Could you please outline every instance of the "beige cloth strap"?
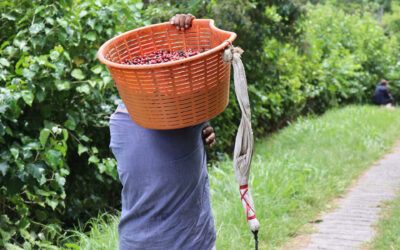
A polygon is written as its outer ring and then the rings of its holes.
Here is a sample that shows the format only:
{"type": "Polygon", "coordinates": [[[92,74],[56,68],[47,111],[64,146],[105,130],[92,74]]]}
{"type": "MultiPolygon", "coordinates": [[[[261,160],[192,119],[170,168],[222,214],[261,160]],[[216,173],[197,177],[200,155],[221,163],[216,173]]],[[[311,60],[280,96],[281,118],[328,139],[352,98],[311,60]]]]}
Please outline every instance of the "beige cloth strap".
{"type": "Polygon", "coordinates": [[[236,179],[240,187],[239,191],[241,196],[242,205],[244,209],[250,229],[254,232],[258,231],[260,226],[259,222],[256,217],[253,199],[250,191],[248,185],[249,176],[254,144],[254,139],[251,124],[251,115],[249,98],[248,94],[247,83],[244,66],[241,60],[242,49],[237,47],[236,48],[231,45],[224,51],[223,58],[224,61],[232,63],[234,76],[234,82],[236,95],[242,114],[236,137],[235,143],[233,164],[234,166],[236,179]]]}

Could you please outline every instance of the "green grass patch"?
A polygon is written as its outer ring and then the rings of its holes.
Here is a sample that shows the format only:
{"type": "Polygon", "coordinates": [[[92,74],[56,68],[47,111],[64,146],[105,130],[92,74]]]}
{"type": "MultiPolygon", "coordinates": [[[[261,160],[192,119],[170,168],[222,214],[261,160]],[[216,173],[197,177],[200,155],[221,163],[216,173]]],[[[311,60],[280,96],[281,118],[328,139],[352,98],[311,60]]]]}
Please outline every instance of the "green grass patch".
{"type": "MultiPolygon", "coordinates": [[[[300,228],[319,213],[327,208],[331,200],[344,192],[347,186],[353,182],[356,178],[376,160],[389,150],[400,137],[400,112],[369,106],[350,106],[345,108],[328,111],[322,117],[314,117],[302,118],[279,132],[257,142],[251,170],[250,187],[255,202],[258,218],[261,224],[261,228],[259,233],[260,249],[275,249],[289,238],[299,232],[300,228]]],[[[250,249],[254,247],[254,241],[247,225],[245,216],[241,206],[238,186],[235,180],[232,162],[229,158],[209,169],[212,203],[217,233],[217,249],[250,249]]],[[[98,244],[96,249],[111,249],[109,244],[116,246],[118,240],[116,228],[118,219],[114,217],[112,224],[94,224],[94,229],[88,235],[76,232],[81,238],[77,244],[84,249],[91,249],[89,245],[98,244]]]]}
{"type": "Polygon", "coordinates": [[[66,236],[61,241],[66,248],[71,249],[77,250],[84,249],[90,250],[94,249],[99,250],[107,250],[118,249],[119,244],[118,243],[118,232],[117,228],[119,220],[119,216],[109,214],[105,213],[96,218],[93,218],[87,222],[83,228],[80,228],[66,232],[66,236]],[[83,233],[87,229],[91,230],[87,233],[83,233]]]}
{"type": "Polygon", "coordinates": [[[395,249],[400,249],[400,192],[396,199],[387,203],[386,202],[387,206],[383,210],[383,216],[380,220],[377,226],[378,235],[374,238],[371,244],[370,244],[372,249],[380,250],[395,249]]]}

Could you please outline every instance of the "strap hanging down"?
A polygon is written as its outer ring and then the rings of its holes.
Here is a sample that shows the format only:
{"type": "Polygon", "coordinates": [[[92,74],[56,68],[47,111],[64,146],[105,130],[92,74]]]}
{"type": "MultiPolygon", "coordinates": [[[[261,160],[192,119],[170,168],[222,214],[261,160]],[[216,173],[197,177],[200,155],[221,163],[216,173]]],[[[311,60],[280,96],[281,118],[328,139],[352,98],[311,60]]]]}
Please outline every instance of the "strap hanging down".
{"type": "Polygon", "coordinates": [[[235,142],[234,157],[233,163],[235,170],[235,176],[240,188],[240,190],[242,205],[246,214],[247,221],[250,228],[253,233],[258,232],[260,225],[256,217],[254,203],[248,185],[250,166],[252,158],[254,142],[253,134],[251,124],[251,118],[250,105],[247,88],[247,82],[244,67],[241,59],[242,49],[230,45],[224,52],[223,56],[223,60],[227,62],[232,62],[234,77],[235,90],[237,99],[242,113],[242,115],[235,142]]]}

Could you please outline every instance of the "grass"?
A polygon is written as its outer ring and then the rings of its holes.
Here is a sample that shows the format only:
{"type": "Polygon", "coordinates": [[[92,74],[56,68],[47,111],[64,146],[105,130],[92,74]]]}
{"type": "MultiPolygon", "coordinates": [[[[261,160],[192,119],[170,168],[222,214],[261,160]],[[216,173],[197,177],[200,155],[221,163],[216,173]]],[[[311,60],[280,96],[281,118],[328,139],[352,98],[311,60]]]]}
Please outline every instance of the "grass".
{"type": "Polygon", "coordinates": [[[93,218],[86,223],[85,228],[81,228],[67,232],[68,237],[63,238],[61,241],[65,243],[64,246],[69,249],[86,249],[107,250],[118,249],[118,234],[117,227],[119,220],[119,216],[109,214],[105,213],[96,218],[93,218]],[[91,229],[88,233],[84,233],[86,227],[91,229]]]}
{"type": "MultiPolygon", "coordinates": [[[[257,142],[252,165],[250,181],[250,187],[256,206],[257,216],[261,224],[261,228],[259,233],[260,249],[276,249],[288,239],[298,233],[301,227],[316,216],[320,212],[327,209],[331,200],[344,192],[347,186],[351,184],[359,175],[386,152],[390,150],[396,141],[400,139],[400,112],[369,106],[350,106],[345,108],[328,111],[321,117],[302,118],[279,132],[257,142]]],[[[209,169],[212,205],[217,233],[217,249],[254,249],[254,241],[248,228],[240,201],[240,197],[231,160],[228,158],[209,169]]],[[[118,218],[112,216],[112,224],[103,223],[104,220],[94,221],[93,228],[89,236],[78,231],[74,233],[77,244],[83,249],[115,249],[118,239],[116,229],[118,218]]]]}
{"type": "Polygon", "coordinates": [[[370,245],[372,249],[381,250],[400,249],[400,192],[398,197],[394,200],[387,203],[387,205],[384,209],[383,216],[380,220],[377,226],[378,235],[375,237],[370,245]]]}

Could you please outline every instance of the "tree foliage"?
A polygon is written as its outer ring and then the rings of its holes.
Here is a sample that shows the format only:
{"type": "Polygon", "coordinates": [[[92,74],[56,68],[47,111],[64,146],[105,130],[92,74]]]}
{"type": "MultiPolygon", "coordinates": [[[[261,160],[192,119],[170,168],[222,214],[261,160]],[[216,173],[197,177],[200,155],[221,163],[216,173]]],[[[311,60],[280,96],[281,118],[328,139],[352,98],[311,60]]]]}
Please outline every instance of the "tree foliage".
{"type": "Polygon", "coordinates": [[[58,1],[38,0],[36,1],[1,1],[0,6],[1,13],[0,32],[0,145],[1,149],[0,176],[0,235],[0,246],[9,241],[23,242],[27,245],[35,245],[47,238],[52,239],[64,224],[85,220],[93,213],[110,206],[118,206],[119,200],[116,191],[120,188],[117,181],[116,163],[108,151],[108,118],[114,108],[117,97],[113,81],[105,67],[98,62],[96,55],[100,45],[119,32],[148,24],[142,16],[143,3],[139,1],[58,1]]]}

